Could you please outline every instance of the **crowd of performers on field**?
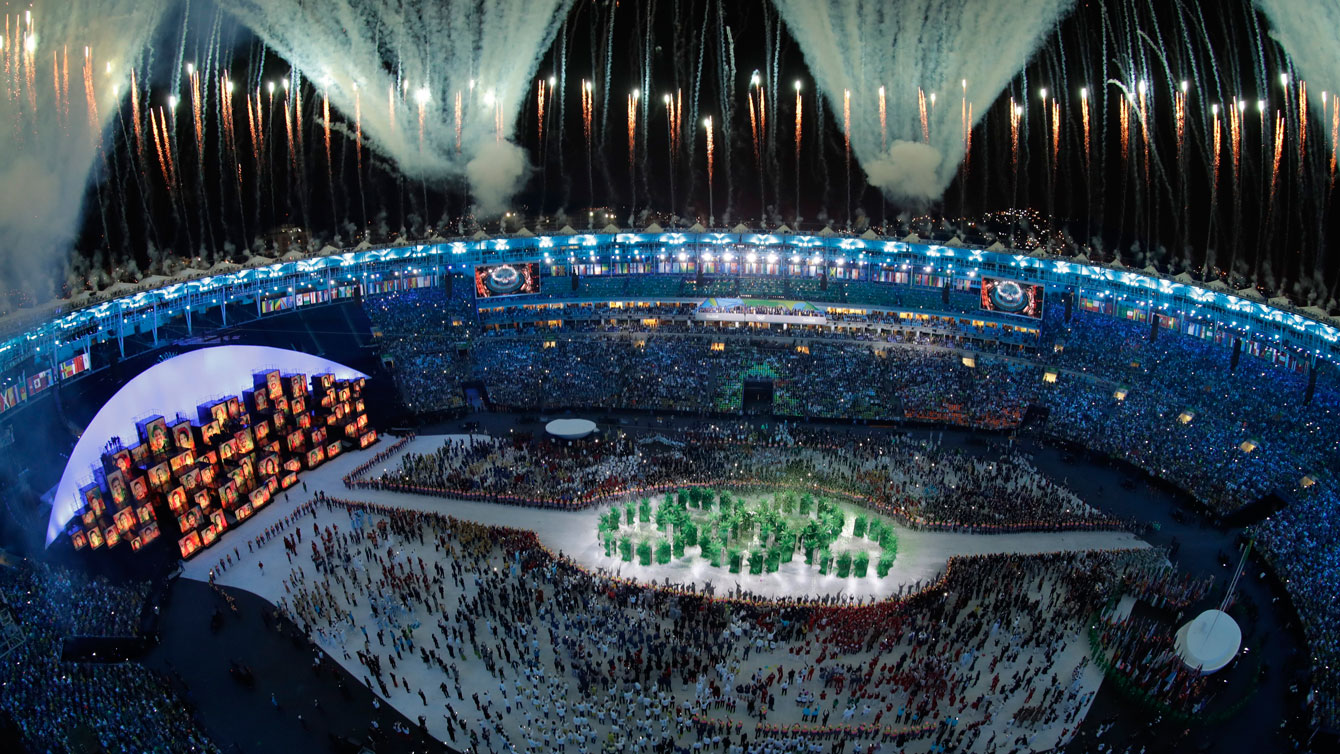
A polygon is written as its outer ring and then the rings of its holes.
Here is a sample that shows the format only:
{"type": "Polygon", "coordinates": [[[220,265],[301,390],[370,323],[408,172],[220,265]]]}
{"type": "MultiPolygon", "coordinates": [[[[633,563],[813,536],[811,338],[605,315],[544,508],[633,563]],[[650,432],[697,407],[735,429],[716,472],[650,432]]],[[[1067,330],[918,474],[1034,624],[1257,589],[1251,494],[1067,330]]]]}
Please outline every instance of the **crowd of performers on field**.
{"type": "MultiPolygon", "coordinates": [[[[1156,557],[1128,552],[958,558],[936,582],[907,585],[888,601],[854,600],[837,597],[766,599],[739,589],[719,595],[680,586],[648,586],[584,567],[543,547],[531,531],[492,527],[433,514],[322,497],[298,510],[282,531],[285,562],[266,565],[285,577],[280,608],[372,688],[453,745],[485,751],[654,751],[722,749],[755,752],[829,750],[839,744],[863,750],[1025,751],[1072,737],[1093,694],[1087,628],[1101,606],[1131,583],[1153,583],[1169,579],[1156,557]]],[[[270,550],[246,558],[276,558],[270,550]]]]}

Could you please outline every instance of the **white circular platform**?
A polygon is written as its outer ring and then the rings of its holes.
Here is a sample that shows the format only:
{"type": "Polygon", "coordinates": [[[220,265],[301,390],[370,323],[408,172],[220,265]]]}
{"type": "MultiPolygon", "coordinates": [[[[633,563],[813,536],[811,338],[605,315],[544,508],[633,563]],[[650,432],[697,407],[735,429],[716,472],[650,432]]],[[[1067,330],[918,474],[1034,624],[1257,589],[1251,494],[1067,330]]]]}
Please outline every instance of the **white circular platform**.
{"type": "Polygon", "coordinates": [[[1232,617],[1216,608],[1205,611],[1179,629],[1175,639],[1175,646],[1184,664],[1205,674],[1211,674],[1223,668],[1235,658],[1241,646],[1242,635],[1240,627],[1232,617]]]}
{"type": "Polygon", "coordinates": [[[549,422],[546,426],[547,433],[558,438],[573,440],[585,438],[596,430],[596,424],[592,421],[584,419],[558,419],[549,422]]]}

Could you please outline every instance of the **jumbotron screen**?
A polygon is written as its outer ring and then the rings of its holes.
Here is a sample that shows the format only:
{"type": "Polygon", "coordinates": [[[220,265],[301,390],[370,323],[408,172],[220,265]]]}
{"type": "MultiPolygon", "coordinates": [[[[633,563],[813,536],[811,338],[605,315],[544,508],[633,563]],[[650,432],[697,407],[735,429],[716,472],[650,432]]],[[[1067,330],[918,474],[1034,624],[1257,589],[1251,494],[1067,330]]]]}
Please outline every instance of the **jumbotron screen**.
{"type": "Polygon", "coordinates": [[[538,263],[527,263],[492,265],[480,265],[475,268],[475,285],[477,298],[530,294],[540,293],[540,271],[538,263]]]}
{"type": "Polygon", "coordinates": [[[1044,290],[1040,285],[1021,283],[1017,281],[983,277],[981,285],[981,308],[986,311],[1015,315],[1038,319],[1042,317],[1044,290]]]}

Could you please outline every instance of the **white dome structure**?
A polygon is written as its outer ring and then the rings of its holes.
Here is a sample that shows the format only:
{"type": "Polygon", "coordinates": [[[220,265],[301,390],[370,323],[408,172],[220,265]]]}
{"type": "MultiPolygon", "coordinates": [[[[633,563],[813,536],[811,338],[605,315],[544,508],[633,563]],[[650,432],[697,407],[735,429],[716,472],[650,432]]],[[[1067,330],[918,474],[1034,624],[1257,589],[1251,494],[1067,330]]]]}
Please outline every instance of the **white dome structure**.
{"type": "Polygon", "coordinates": [[[1207,675],[1218,671],[1230,663],[1236,656],[1241,646],[1242,636],[1240,627],[1232,617],[1217,608],[1205,611],[1179,629],[1175,638],[1175,647],[1184,664],[1207,675]]]}
{"type": "Polygon", "coordinates": [[[574,440],[585,438],[596,430],[596,424],[592,421],[584,419],[555,419],[546,425],[547,434],[563,439],[574,440]]]}

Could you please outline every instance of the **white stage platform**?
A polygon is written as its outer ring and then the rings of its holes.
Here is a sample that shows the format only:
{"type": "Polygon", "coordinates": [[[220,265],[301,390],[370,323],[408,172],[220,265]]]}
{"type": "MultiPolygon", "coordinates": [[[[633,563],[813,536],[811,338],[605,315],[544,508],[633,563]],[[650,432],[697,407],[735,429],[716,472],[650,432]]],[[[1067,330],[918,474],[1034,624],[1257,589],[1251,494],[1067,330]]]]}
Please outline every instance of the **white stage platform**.
{"type": "MultiPolygon", "coordinates": [[[[736,574],[700,562],[644,567],[606,558],[596,541],[596,519],[603,508],[571,513],[367,490],[345,490],[341,478],[385,445],[380,444],[367,451],[350,452],[303,476],[311,496],[323,490],[328,496],[446,514],[483,523],[533,528],[544,545],[590,566],[605,567],[641,581],[661,580],[714,584],[719,595],[738,586],[763,595],[836,594],[874,598],[892,595],[900,588],[935,579],[951,555],[995,553],[1031,554],[1072,550],[1143,548],[1149,545],[1126,533],[1100,532],[981,535],[917,532],[899,528],[899,556],[888,578],[841,579],[825,575],[797,560],[777,573],[759,576],[736,574]]],[[[250,554],[245,541],[290,512],[303,494],[289,489],[290,504],[281,501],[266,507],[211,548],[185,564],[184,576],[204,581],[220,558],[238,548],[242,559],[217,578],[218,584],[250,591],[276,604],[285,596],[283,580],[293,571],[303,570],[309,579],[318,578],[310,561],[305,555],[287,564],[280,536],[250,554]],[[256,564],[266,562],[264,573],[256,564]]],[[[1062,637],[1068,646],[1057,658],[1056,673],[1066,679],[1078,668],[1078,678],[1071,687],[1076,699],[1064,706],[1083,716],[1103,677],[1092,663],[1081,667],[1088,645],[1078,633],[1062,637]]],[[[443,677],[439,670],[422,663],[413,653],[407,653],[399,671],[416,688],[424,688],[441,704],[437,688],[443,677]]],[[[318,640],[331,657],[360,679],[366,673],[356,659],[344,659],[345,653],[361,646],[363,639],[331,636],[318,640]]],[[[782,647],[758,652],[739,670],[742,678],[757,670],[807,662],[782,647]]],[[[369,472],[374,476],[397,467],[404,452],[426,453],[462,436],[420,437],[369,472]]],[[[477,659],[460,661],[462,689],[497,690],[497,681],[477,659]]],[[[983,730],[1009,736],[1008,719],[1023,700],[1022,696],[998,699],[993,721],[983,730]]],[[[393,688],[386,700],[412,719],[424,711],[418,695],[393,688]]],[[[312,523],[348,528],[348,514],[318,506],[313,518],[304,518],[300,525],[310,530],[312,523]]],[[[1061,741],[1060,724],[1038,730],[1030,739],[1036,750],[1051,748],[1061,741]]],[[[799,723],[799,708],[788,702],[768,722],[799,723]]],[[[435,713],[429,716],[429,731],[445,740],[445,721],[435,713]]],[[[466,703],[452,702],[475,725],[483,721],[470,704],[467,690],[466,703]]],[[[521,725],[520,711],[507,717],[505,726],[514,732],[521,725]]],[[[1025,668],[1023,657],[1002,667],[1002,672],[1025,668]]],[[[432,547],[414,554],[408,546],[403,553],[433,559],[432,547]]],[[[917,741],[907,751],[924,752],[928,741],[917,741]]],[[[864,653],[851,656],[854,663],[871,661],[864,653]]],[[[545,645],[545,663],[551,662],[552,651],[545,645]]],[[[424,616],[425,625],[432,627],[432,616],[424,616]]],[[[976,751],[984,751],[985,734],[976,751]]]]}
{"type": "Polygon", "coordinates": [[[547,423],[545,429],[548,434],[559,438],[573,440],[585,438],[595,431],[597,426],[593,421],[582,419],[557,419],[547,423]]]}

